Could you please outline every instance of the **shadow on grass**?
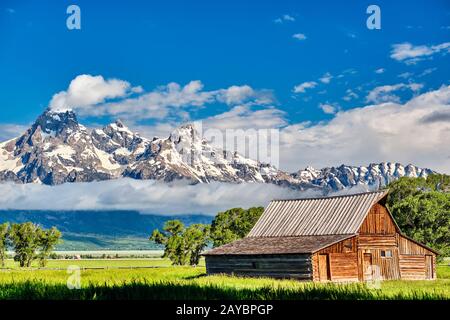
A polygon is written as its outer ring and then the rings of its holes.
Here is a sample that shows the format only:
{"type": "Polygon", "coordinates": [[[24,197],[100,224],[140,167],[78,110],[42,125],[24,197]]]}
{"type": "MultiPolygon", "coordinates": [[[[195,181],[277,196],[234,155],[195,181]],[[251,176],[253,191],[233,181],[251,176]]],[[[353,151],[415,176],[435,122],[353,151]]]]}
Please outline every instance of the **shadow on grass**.
{"type": "Polygon", "coordinates": [[[207,274],[205,273],[197,275],[190,276],[184,277],[182,278],[186,280],[191,280],[203,278],[207,276],[207,274]]]}
{"type": "Polygon", "coordinates": [[[0,284],[0,299],[56,300],[159,300],[272,300],[363,300],[386,299],[422,299],[432,300],[446,298],[440,294],[418,293],[401,294],[389,297],[377,290],[371,290],[362,285],[358,284],[344,286],[322,285],[306,285],[300,288],[278,288],[270,286],[255,288],[241,288],[222,286],[215,284],[189,284],[166,281],[156,282],[132,282],[119,285],[95,285],[91,284],[78,289],[69,290],[64,284],[50,284],[37,281],[29,282],[0,284]]]}

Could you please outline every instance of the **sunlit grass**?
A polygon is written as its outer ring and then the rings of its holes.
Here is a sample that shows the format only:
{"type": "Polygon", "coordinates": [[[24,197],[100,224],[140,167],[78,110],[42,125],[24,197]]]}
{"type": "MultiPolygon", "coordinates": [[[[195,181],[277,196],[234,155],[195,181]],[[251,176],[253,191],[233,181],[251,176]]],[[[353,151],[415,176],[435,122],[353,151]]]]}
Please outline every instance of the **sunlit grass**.
{"type": "MultiPolygon", "coordinates": [[[[81,268],[98,267],[108,267],[112,268],[123,267],[154,267],[171,266],[170,261],[166,259],[156,258],[150,258],[148,259],[94,259],[72,260],[48,260],[47,266],[45,267],[49,269],[54,268],[61,268],[65,269],[71,265],[76,265],[81,268]]],[[[7,260],[5,268],[19,269],[19,264],[11,260],[7,260]]],[[[31,268],[38,268],[38,261],[34,261],[31,268]]]]}
{"type": "Polygon", "coordinates": [[[277,280],[269,278],[247,278],[217,275],[213,276],[206,276],[204,266],[194,267],[171,267],[169,261],[161,259],[154,260],[99,260],[51,261],[54,267],[64,267],[71,265],[88,266],[92,267],[99,266],[163,266],[159,268],[137,269],[107,269],[81,270],[81,290],[69,290],[66,285],[69,274],[64,270],[18,270],[0,271],[0,299],[450,299],[450,267],[442,264],[438,268],[438,281],[382,281],[380,289],[371,289],[361,283],[344,284],[301,282],[293,280],[277,280]]]}

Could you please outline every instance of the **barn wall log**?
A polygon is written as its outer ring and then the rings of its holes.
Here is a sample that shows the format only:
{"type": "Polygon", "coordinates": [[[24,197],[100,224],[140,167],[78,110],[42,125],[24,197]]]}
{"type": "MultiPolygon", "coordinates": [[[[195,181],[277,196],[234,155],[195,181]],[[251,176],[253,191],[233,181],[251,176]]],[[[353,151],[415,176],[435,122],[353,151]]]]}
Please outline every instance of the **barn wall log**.
{"type": "Polygon", "coordinates": [[[407,280],[418,280],[425,279],[425,259],[424,255],[400,255],[400,270],[402,279],[407,280]]]}
{"type": "Polygon", "coordinates": [[[318,264],[318,253],[314,253],[311,258],[312,272],[312,277],[314,281],[320,281],[319,275],[318,264]]]}
{"type": "Polygon", "coordinates": [[[258,277],[291,278],[302,280],[312,280],[312,272],[311,255],[307,254],[298,254],[294,255],[242,255],[206,256],[206,266],[208,274],[231,274],[243,276],[258,277]]]}
{"type": "Polygon", "coordinates": [[[362,235],[358,236],[358,247],[361,248],[384,248],[392,246],[397,246],[397,240],[395,236],[396,235],[378,235],[374,234],[376,235],[362,235]]]}

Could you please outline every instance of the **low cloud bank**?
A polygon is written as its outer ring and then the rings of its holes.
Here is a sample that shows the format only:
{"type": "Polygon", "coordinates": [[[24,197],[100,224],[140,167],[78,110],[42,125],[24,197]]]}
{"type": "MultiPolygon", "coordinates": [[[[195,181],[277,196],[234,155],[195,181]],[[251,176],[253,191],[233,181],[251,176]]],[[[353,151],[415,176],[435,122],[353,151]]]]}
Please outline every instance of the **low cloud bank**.
{"type": "Polygon", "coordinates": [[[8,183],[0,184],[0,208],[4,209],[35,210],[136,210],[140,212],[165,215],[174,214],[198,214],[215,215],[217,212],[236,207],[266,206],[270,200],[277,198],[297,198],[319,196],[319,191],[298,191],[270,184],[254,183],[231,184],[223,183],[216,183],[189,185],[182,183],[167,184],[148,180],[135,180],[126,178],[124,179],[86,183],[67,183],[62,185],[52,186],[33,184],[18,184],[8,183]]]}

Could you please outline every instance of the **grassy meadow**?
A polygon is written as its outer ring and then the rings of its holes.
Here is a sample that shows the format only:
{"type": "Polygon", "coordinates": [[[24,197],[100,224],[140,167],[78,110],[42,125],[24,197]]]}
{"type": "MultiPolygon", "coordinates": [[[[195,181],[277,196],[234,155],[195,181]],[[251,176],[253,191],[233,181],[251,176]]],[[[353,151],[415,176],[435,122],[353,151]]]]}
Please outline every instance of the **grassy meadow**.
{"type": "Polygon", "coordinates": [[[342,284],[300,282],[292,280],[278,280],[266,278],[244,278],[229,276],[206,276],[204,264],[197,267],[173,267],[167,259],[109,259],[107,260],[50,260],[46,271],[37,268],[19,269],[13,261],[8,261],[7,269],[0,270],[0,299],[165,299],[326,299],[450,299],[450,269],[448,262],[438,265],[438,281],[382,281],[380,289],[369,289],[364,283],[342,284]],[[70,265],[80,266],[80,289],[69,289],[66,284],[70,276],[65,269],[70,265]],[[53,268],[61,268],[64,270],[48,270],[53,268]],[[107,268],[105,269],[88,269],[90,268],[107,268]]]}

